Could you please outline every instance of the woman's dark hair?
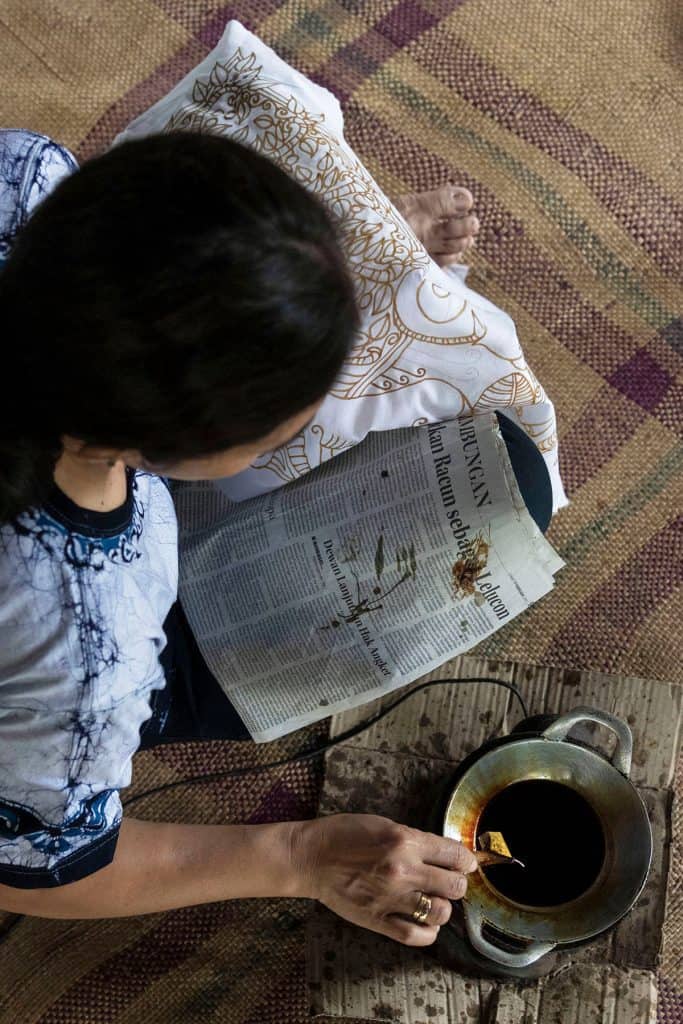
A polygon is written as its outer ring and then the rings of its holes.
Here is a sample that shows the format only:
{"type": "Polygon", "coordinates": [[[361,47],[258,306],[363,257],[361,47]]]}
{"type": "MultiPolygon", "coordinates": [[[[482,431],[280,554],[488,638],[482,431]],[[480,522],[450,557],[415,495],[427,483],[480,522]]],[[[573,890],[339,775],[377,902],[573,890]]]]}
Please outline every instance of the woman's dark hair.
{"type": "Polygon", "coordinates": [[[162,463],[212,453],[259,439],[327,393],[339,371],[359,324],[352,283],[339,245],[336,225],[320,201],[263,156],[225,138],[178,132],[127,142],[90,161],[58,185],[27,221],[0,276],[0,319],[3,335],[2,367],[5,384],[0,417],[0,521],[6,521],[28,506],[39,504],[49,489],[63,433],[92,444],[139,449],[150,462],[162,463]]]}

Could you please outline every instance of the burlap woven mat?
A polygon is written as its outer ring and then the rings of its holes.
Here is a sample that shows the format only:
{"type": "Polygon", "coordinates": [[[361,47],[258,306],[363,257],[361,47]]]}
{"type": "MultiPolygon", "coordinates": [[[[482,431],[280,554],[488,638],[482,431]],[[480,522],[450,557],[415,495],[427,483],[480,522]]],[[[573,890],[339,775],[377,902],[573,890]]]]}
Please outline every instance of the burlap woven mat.
{"type": "MultiPolygon", "coordinates": [[[[682,197],[679,156],[683,86],[677,71],[676,7],[667,0],[624,0],[619,5],[570,0],[240,0],[226,5],[215,0],[5,0],[0,8],[0,124],[48,132],[84,159],[106,148],[118,130],[164,93],[214,46],[227,19],[235,16],[299,69],[333,90],[343,103],[348,139],[390,196],[455,180],[471,189],[482,226],[468,283],[508,311],[516,322],[529,363],[557,406],[562,475],[572,504],[555,518],[548,537],[568,564],[551,594],[475,650],[496,658],[680,681],[682,640],[682,378],[680,301],[682,197]]],[[[107,1024],[208,1021],[248,1024],[298,1024],[306,1019],[301,905],[276,902],[219,904],[138,918],[89,923],[9,919],[0,962],[0,1024],[107,1024]]],[[[248,782],[175,789],[136,806],[138,816],[181,821],[264,820],[315,814],[318,778],[312,769],[292,769],[248,782]]],[[[135,756],[134,790],[234,763],[244,753],[220,743],[175,745],[135,756]]],[[[682,914],[660,978],[659,1022],[683,1023],[682,914]]],[[[683,869],[675,864],[680,908],[683,869]]]]}

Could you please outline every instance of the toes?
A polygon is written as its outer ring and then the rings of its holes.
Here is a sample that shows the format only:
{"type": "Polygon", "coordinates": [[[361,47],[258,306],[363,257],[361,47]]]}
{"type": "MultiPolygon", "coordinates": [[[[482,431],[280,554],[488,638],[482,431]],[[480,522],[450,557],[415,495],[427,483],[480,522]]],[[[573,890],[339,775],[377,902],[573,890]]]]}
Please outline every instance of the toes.
{"type": "Polygon", "coordinates": [[[471,192],[467,189],[463,187],[456,187],[450,186],[453,204],[460,210],[468,211],[472,207],[474,200],[471,192]]]}
{"type": "Polygon", "coordinates": [[[460,263],[465,253],[475,245],[475,239],[470,237],[464,240],[464,244],[461,246],[461,250],[455,253],[431,253],[432,257],[437,264],[441,267],[446,267],[451,265],[460,263]]]}
{"type": "Polygon", "coordinates": [[[430,251],[443,255],[464,252],[468,245],[469,240],[471,236],[463,236],[459,238],[445,239],[440,239],[430,251]]]}
{"type": "Polygon", "coordinates": [[[450,219],[435,225],[428,239],[427,249],[431,252],[446,253],[450,254],[464,250],[472,237],[478,233],[480,226],[478,219],[474,216],[464,218],[450,219]]]}
{"type": "Polygon", "coordinates": [[[473,236],[479,232],[480,223],[477,217],[470,213],[474,202],[472,194],[468,189],[450,183],[434,190],[402,197],[398,204],[400,209],[403,200],[403,214],[413,230],[433,258],[442,257],[454,257],[453,262],[473,244],[473,236]]]}
{"type": "Polygon", "coordinates": [[[480,226],[480,222],[476,216],[470,215],[471,216],[450,217],[440,223],[438,233],[440,237],[447,239],[459,238],[469,235],[478,233],[480,226]]]}
{"type": "Polygon", "coordinates": [[[461,216],[470,210],[474,202],[472,194],[465,187],[454,186],[449,184],[431,192],[433,216],[438,219],[453,216],[461,216]]]}

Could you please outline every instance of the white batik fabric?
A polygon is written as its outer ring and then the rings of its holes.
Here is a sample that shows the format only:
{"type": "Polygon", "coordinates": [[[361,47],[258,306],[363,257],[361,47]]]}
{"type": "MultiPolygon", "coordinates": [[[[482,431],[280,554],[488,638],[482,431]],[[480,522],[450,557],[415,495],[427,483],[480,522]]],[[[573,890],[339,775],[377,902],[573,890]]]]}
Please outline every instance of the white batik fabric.
{"type": "Polygon", "coordinates": [[[554,512],[568,504],[559,472],[555,407],[527,363],[511,316],[465,285],[466,267],[440,269],[343,138],[343,116],[336,97],[289,66],[258,38],[233,19],[212,52],[165,97],[133,121],[114,141],[119,142],[157,132],[186,130],[223,135],[257,150],[317,195],[340,221],[343,247],[355,284],[362,324],[354,346],[311,424],[289,443],[258,458],[249,468],[219,485],[231,499],[240,500],[266,492],[295,479],[362,440],[369,431],[419,425],[498,409],[520,425],[541,451],[550,472],[554,512]]]}

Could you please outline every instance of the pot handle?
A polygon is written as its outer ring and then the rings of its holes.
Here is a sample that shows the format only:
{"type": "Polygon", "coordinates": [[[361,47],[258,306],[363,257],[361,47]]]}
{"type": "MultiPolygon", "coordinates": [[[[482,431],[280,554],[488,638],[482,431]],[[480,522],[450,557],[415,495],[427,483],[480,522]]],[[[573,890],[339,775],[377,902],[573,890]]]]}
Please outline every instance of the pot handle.
{"type": "Polygon", "coordinates": [[[531,940],[527,948],[516,953],[506,951],[495,945],[484,937],[482,933],[482,928],[484,921],[480,908],[463,899],[462,903],[467,934],[470,942],[477,952],[491,960],[506,967],[522,969],[530,966],[553,949],[556,944],[552,942],[543,942],[536,940],[531,940]]]}
{"type": "Polygon", "coordinates": [[[633,743],[631,730],[625,722],[608,712],[587,707],[577,707],[559,717],[539,735],[544,738],[556,741],[562,741],[573,726],[581,721],[588,720],[601,724],[612,730],[617,735],[617,744],[611,762],[616,769],[629,779],[631,767],[633,743]]]}

